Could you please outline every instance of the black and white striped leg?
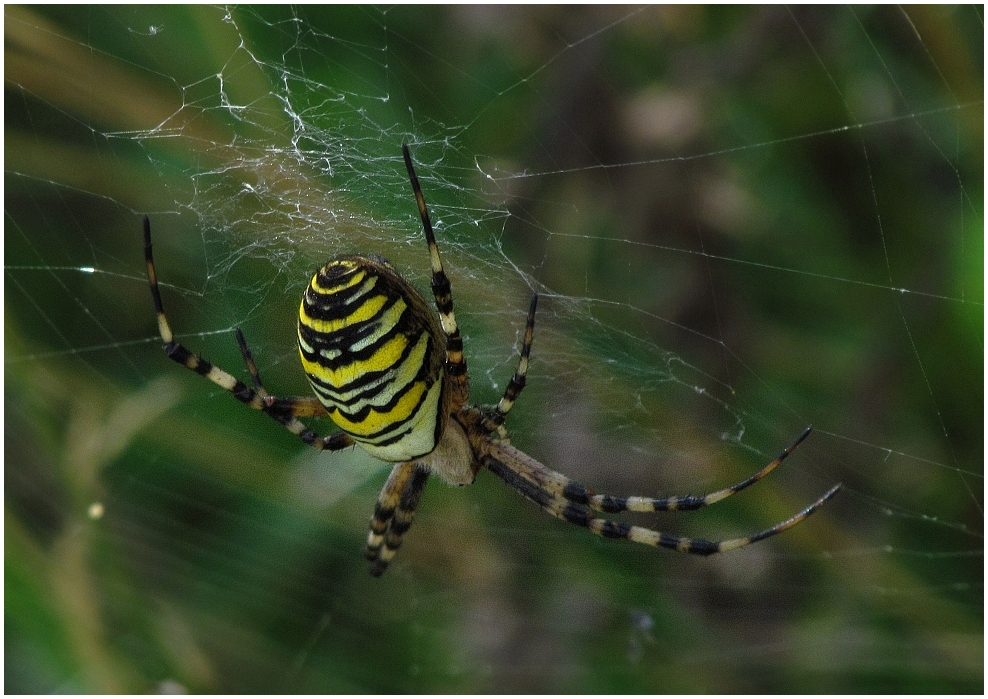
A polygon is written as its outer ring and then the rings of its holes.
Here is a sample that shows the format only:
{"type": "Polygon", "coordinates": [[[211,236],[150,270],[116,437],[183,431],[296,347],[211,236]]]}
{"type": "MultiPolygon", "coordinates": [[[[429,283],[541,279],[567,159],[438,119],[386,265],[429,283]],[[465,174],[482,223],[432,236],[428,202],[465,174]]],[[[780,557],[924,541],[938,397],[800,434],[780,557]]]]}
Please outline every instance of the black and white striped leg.
{"type": "Polygon", "coordinates": [[[281,398],[271,395],[264,386],[251,352],[240,328],[235,328],[235,336],[247,369],[252,378],[255,390],[268,408],[268,414],[289,417],[322,417],[328,415],[328,411],[320,401],[313,396],[304,396],[281,398]]]}
{"type": "Polygon", "coordinates": [[[700,539],[687,538],[600,518],[597,511],[585,504],[565,498],[557,490],[548,488],[531,475],[551,471],[530,457],[506,444],[499,444],[492,452],[482,457],[481,463],[510,486],[557,518],[586,528],[598,535],[608,538],[621,538],[647,545],[672,549],[691,554],[706,555],[740,548],[780,533],[801,522],[840,490],[841,484],[836,485],[813,503],[792,517],[767,529],[749,536],[716,542],[700,539]]]}
{"type": "Polygon", "coordinates": [[[526,378],[534,332],[534,325],[538,299],[538,294],[533,294],[529,308],[523,342],[516,371],[509,383],[501,399],[491,412],[485,412],[483,427],[487,430],[492,432],[503,424],[508,413],[526,385],[526,378]]]}
{"type": "Polygon", "coordinates": [[[617,496],[600,494],[532,459],[518,460],[519,474],[540,488],[558,497],[573,503],[584,505],[595,511],[608,513],[631,512],[691,511],[713,504],[739,492],[763,479],[785,460],[812,431],[808,427],[794,442],[781,452],[777,458],[751,476],[732,486],[701,496],[688,495],[657,498],[638,496],[617,496]]]}
{"type": "Polygon", "coordinates": [[[297,397],[279,398],[270,395],[263,386],[252,355],[240,330],[236,331],[237,341],[254,386],[249,387],[238,379],[195,354],[176,341],[165,314],[154,265],[149,218],[145,216],[143,220],[144,248],[148,281],[157,318],[159,331],[166,355],[171,359],[226,390],[246,406],[265,413],[288,429],[305,443],[318,449],[338,450],[354,444],[348,435],[340,433],[325,437],[319,436],[296,418],[300,416],[318,416],[327,414],[325,410],[314,398],[297,397]]]}
{"type": "Polygon", "coordinates": [[[685,511],[695,510],[713,504],[739,492],[761,480],[777,467],[809,436],[812,428],[807,427],[796,440],[781,452],[778,457],[750,477],[729,487],[701,496],[686,495],[655,498],[635,496],[621,497],[597,494],[575,482],[560,476],[566,482],[561,485],[564,498],[577,503],[585,504],[596,511],[612,513],[624,512],[685,511]]]}
{"type": "Polygon", "coordinates": [[[429,475],[428,471],[412,462],[404,462],[394,467],[379,496],[371,522],[365,553],[366,558],[371,562],[369,569],[370,574],[375,577],[381,577],[401,545],[403,537],[410,527],[419,504],[429,475]]]}
{"type": "Polygon", "coordinates": [[[435,299],[443,331],[447,338],[446,361],[445,372],[451,380],[454,393],[454,402],[457,409],[468,401],[469,391],[466,362],[463,352],[463,342],[455,317],[451,292],[451,284],[444,270],[427,207],[412,161],[407,144],[402,143],[402,151],[404,160],[420,215],[429,250],[432,273],[431,286],[435,299]]]}

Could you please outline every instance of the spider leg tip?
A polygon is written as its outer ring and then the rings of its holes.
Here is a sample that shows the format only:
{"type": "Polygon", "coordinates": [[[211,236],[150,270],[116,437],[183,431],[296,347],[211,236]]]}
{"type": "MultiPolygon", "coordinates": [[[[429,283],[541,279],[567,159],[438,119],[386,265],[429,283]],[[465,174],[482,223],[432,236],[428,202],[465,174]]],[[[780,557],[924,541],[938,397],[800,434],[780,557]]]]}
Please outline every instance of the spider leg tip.
{"type": "Polygon", "coordinates": [[[809,437],[812,431],[812,426],[808,426],[793,442],[792,444],[785,449],[781,457],[784,458],[790,454],[804,441],[809,437]]]}

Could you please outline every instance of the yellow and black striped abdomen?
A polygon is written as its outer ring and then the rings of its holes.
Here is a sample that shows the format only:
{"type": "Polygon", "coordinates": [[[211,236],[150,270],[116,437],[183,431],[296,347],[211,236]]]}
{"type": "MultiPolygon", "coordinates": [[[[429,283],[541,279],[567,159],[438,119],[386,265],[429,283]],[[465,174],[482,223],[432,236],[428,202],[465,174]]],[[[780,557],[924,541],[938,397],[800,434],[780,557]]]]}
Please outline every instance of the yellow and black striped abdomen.
{"type": "Polygon", "coordinates": [[[393,462],[410,461],[433,451],[446,422],[441,410],[445,341],[436,315],[419,293],[383,259],[347,255],[328,262],[312,277],[301,301],[298,329],[299,347],[303,367],[318,399],[327,408],[331,419],[374,457],[393,462]]]}

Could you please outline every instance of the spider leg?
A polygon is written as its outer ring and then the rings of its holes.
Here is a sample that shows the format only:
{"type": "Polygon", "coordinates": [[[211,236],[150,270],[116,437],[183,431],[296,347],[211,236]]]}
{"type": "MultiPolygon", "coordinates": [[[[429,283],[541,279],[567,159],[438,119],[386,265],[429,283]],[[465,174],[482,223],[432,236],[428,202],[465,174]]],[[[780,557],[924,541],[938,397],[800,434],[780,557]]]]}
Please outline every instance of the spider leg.
{"type": "Polygon", "coordinates": [[[596,493],[592,490],[534,460],[522,465],[521,475],[531,482],[568,501],[584,505],[595,511],[611,513],[626,512],[691,511],[713,504],[741,491],[764,478],[783,462],[811,432],[809,426],[796,440],[780,453],[778,457],[754,474],[734,485],[702,496],[687,495],[656,498],[637,496],[615,496],[596,493]]]}
{"type": "Polygon", "coordinates": [[[430,472],[413,462],[406,462],[395,465],[379,496],[371,522],[367,544],[365,548],[365,556],[371,563],[369,571],[372,576],[379,577],[384,573],[390,561],[400,548],[403,537],[410,527],[426,484],[430,472]]]}
{"type": "Polygon", "coordinates": [[[279,415],[293,417],[322,417],[328,415],[328,411],[322,403],[314,396],[301,396],[282,398],[270,395],[264,386],[255,363],[253,356],[240,329],[236,327],[235,336],[247,369],[252,378],[256,392],[268,406],[269,412],[279,415]]]}
{"type": "Polygon", "coordinates": [[[485,416],[483,425],[485,429],[492,432],[503,424],[508,413],[521,393],[525,386],[530,354],[534,331],[534,324],[538,298],[538,294],[533,294],[530,304],[522,347],[517,368],[506,389],[502,398],[494,409],[493,413],[485,416]]]}
{"type": "Polygon", "coordinates": [[[288,429],[305,443],[318,449],[338,450],[353,445],[352,441],[344,432],[322,438],[296,418],[300,416],[316,416],[325,414],[325,409],[316,409],[318,402],[313,398],[277,398],[269,394],[263,386],[251,353],[241,332],[237,329],[236,338],[254,385],[252,389],[233,376],[200,357],[176,341],[164,311],[153,260],[150,225],[149,219],[146,215],[143,220],[144,249],[148,281],[158,321],[159,333],[164,343],[164,351],[169,358],[211,381],[231,394],[248,407],[265,413],[288,429]]]}
{"type": "Polygon", "coordinates": [[[407,144],[402,143],[402,152],[422,222],[429,250],[432,273],[431,285],[440,317],[442,329],[447,338],[445,371],[454,394],[454,409],[458,409],[469,400],[469,387],[462,338],[455,317],[451,292],[451,284],[444,270],[429,214],[411,158],[407,144]]]}
{"type": "Polygon", "coordinates": [[[530,476],[533,471],[550,471],[530,457],[508,445],[499,444],[481,458],[481,463],[510,486],[557,518],[586,528],[595,534],[608,538],[622,538],[646,545],[672,549],[691,554],[708,555],[740,548],[783,532],[805,519],[840,490],[841,484],[836,485],[813,503],[792,517],[765,530],[748,536],[715,542],[703,539],[687,538],[597,517],[598,512],[585,504],[570,500],[534,481],[530,476]]]}
{"type": "Polygon", "coordinates": [[[713,504],[741,491],[763,479],[784,461],[811,433],[812,428],[808,427],[772,461],[753,475],[729,487],[701,496],[686,495],[655,498],[634,496],[622,497],[595,494],[577,483],[571,481],[563,486],[563,493],[566,499],[585,504],[597,511],[612,513],[627,511],[640,512],[667,511],[691,511],[713,504]]]}
{"type": "Polygon", "coordinates": [[[252,379],[256,392],[263,398],[269,395],[264,386],[251,351],[248,346],[242,332],[239,327],[235,329],[235,336],[243,359],[247,369],[252,379]]]}

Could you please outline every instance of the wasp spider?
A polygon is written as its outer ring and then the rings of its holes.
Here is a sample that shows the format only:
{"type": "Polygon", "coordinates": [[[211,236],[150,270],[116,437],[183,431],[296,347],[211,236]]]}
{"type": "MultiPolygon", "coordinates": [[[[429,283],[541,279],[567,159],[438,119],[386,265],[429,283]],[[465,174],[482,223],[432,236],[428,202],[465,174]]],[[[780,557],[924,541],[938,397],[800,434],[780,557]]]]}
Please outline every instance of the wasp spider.
{"type": "Polygon", "coordinates": [[[738,484],[703,496],[621,497],[599,494],[550,469],[509,444],[502,424],[524,386],[532,342],[537,296],[532,296],[518,367],[497,406],[469,405],[469,382],[461,335],[454,315],[450,282],[444,271],[429,216],[407,146],[401,147],[428,246],[437,316],[420,293],[388,262],[379,256],[343,255],[329,261],[311,277],[300,303],[297,338],[302,363],[315,397],[276,397],[267,392],[240,329],[234,333],[253,384],[249,386],[177,343],[164,313],[153,261],[149,220],[144,218],[145,257],[151,294],[166,355],[233,394],[240,402],[277,420],[307,444],[321,450],[339,450],[356,444],[379,459],[395,464],[376,502],[365,551],[372,576],[383,574],[411,524],[430,473],[453,485],[471,484],[482,467],[489,470],[554,517],[586,528],[597,535],[703,555],[736,549],[785,531],[810,515],[841,488],[839,484],[792,518],[751,536],[715,542],[677,536],[606,519],[603,513],[693,510],[713,504],[756,483],[778,466],[810,433],[809,427],[770,464],[738,484]],[[328,416],[341,431],[325,438],[316,434],[298,418],[328,416]]]}

